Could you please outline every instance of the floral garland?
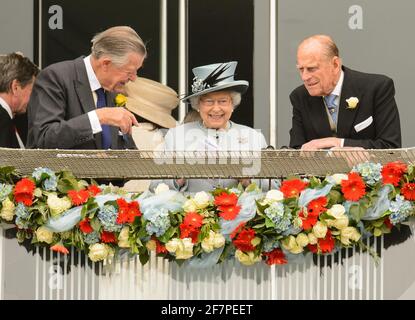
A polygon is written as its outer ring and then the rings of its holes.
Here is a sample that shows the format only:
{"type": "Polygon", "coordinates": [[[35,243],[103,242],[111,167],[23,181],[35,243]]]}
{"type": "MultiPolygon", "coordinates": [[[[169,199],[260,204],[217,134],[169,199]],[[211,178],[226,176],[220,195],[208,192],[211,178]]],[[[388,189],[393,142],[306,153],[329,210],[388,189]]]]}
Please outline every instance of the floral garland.
{"type": "Polygon", "coordinates": [[[326,254],[345,247],[358,246],[365,248],[362,239],[391,232],[392,228],[414,216],[415,186],[414,166],[398,162],[392,162],[385,165],[367,162],[356,165],[349,174],[336,174],[325,177],[311,177],[307,179],[295,177],[279,182],[279,188],[264,193],[253,184],[246,188],[218,189],[211,192],[199,192],[189,197],[170,189],[164,183],[158,186],[154,193],[128,194],[120,188],[92,183],[76,179],[69,171],[55,172],[47,168],[36,168],[30,177],[20,177],[12,167],[0,167],[0,222],[16,224],[18,242],[31,238],[32,244],[49,246],[51,250],[67,254],[70,246],[84,250],[92,261],[99,261],[110,258],[121,251],[138,254],[143,265],[148,261],[151,250],[155,250],[158,256],[196,266],[210,266],[234,257],[243,264],[250,265],[263,261],[269,265],[287,263],[290,259],[307,253],[326,254]]]}

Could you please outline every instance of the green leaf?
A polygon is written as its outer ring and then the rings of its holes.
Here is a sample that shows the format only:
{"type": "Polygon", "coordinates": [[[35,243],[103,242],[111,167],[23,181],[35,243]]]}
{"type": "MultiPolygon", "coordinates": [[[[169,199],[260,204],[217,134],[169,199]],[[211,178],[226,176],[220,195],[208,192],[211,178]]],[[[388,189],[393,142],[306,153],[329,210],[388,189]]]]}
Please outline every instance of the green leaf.
{"type": "Polygon", "coordinates": [[[266,215],[265,218],[265,226],[268,228],[275,228],[275,223],[273,223],[266,215]]]}
{"type": "Polygon", "coordinates": [[[90,219],[90,223],[91,227],[95,230],[93,231],[100,232],[101,227],[101,223],[100,223],[99,219],[95,218],[91,220],[90,219]]]}

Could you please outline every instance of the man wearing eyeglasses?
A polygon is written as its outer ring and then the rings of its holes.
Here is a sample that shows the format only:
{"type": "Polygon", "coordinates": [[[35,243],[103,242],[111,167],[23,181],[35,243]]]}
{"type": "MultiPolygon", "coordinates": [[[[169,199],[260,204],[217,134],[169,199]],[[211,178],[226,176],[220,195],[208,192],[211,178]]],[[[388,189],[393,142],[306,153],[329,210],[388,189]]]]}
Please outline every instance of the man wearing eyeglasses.
{"type": "Polygon", "coordinates": [[[35,83],[28,108],[29,133],[28,138],[28,147],[34,148],[85,149],[116,149],[135,148],[131,134],[132,126],[138,124],[133,114],[124,108],[115,108],[115,94],[124,91],[125,84],[136,79],[138,70],[142,65],[147,53],[145,45],[137,33],[129,27],[123,26],[116,26],[108,29],[96,35],[92,40],[91,54],[86,57],[80,57],[71,61],[65,61],[51,65],[41,71],[35,83]]]}

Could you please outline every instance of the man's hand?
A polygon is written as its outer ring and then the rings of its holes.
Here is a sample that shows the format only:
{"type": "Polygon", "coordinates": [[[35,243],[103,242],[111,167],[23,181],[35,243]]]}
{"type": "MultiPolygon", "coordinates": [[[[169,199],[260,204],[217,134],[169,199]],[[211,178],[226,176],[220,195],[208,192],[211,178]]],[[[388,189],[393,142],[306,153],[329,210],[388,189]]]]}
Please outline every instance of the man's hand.
{"type": "Polygon", "coordinates": [[[334,137],[328,137],[326,138],[314,139],[302,145],[301,150],[312,150],[327,149],[335,147],[341,147],[341,139],[334,137]]]}
{"type": "Polygon", "coordinates": [[[119,127],[123,134],[132,134],[132,125],[138,126],[138,123],[134,115],[129,111],[124,108],[118,107],[120,108],[102,108],[95,110],[101,125],[102,124],[109,125],[119,127]]]}

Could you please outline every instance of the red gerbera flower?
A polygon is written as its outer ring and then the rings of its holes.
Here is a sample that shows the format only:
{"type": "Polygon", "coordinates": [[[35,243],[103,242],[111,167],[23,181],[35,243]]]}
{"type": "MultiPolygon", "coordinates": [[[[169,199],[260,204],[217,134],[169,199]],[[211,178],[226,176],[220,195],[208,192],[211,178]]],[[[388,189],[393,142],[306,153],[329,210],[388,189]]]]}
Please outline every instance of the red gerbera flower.
{"type": "Polygon", "coordinates": [[[407,173],[407,165],[399,161],[394,161],[396,162],[391,162],[384,165],[381,172],[383,180],[383,184],[392,184],[397,187],[402,176],[406,171],[407,173]]]}
{"type": "Polygon", "coordinates": [[[182,239],[187,238],[191,238],[193,243],[196,243],[200,232],[200,228],[198,228],[188,225],[182,223],[181,225],[180,223],[180,238],[182,239]]]}
{"type": "Polygon", "coordinates": [[[15,184],[14,195],[16,202],[20,202],[27,206],[28,206],[32,205],[34,196],[33,194],[36,187],[35,183],[31,180],[27,178],[24,178],[15,184]]]}
{"type": "Polygon", "coordinates": [[[77,206],[83,204],[87,202],[90,196],[90,194],[88,190],[84,189],[83,190],[75,191],[77,190],[72,190],[68,191],[68,196],[70,197],[72,204],[76,205],[77,206]]]}
{"type": "Polygon", "coordinates": [[[252,251],[256,248],[252,245],[251,241],[255,238],[255,232],[253,229],[249,228],[241,231],[233,241],[234,246],[238,249],[245,252],[250,251],[252,251]]]}
{"type": "Polygon", "coordinates": [[[391,230],[393,227],[393,225],[390,220],[389,217],[386,217],[384,221],[384,223],[389,230],[391,230]]]}
{"type": "Polygon", "coordinates": [[[278,264],[287,264],[287,259],[286,261],[285,255],[281,249],[277,248],[269,252],[262,254],[267,257],[266,263],[269,265],[278,264]]]}
{"type": "Polygon", "coordinates": [[[299,196],[302,190],[303,190],[307,187],[308,183],[301,181],[303,180],[297,179],[293,179],[291,180],[286,180],[282,182],[280,190],[284,195],[285,198],[290,198],[299,196]]]}
{"type": "Polygon", "coordinates": [[[365,189],[366,187],[364,182],[360,175],[356,172],[352,172],[348,174],[348,180],[342,180],[341,183],[341,189],[343,193],[346,200],[353,201],[357,201],[363,197],[365,195],[366,191],[365,189]]]}
{"type": "Polygon", "coordinates": [[[405,183],[402,188],[401,191],[401,192],[406,200],[414,201],[415,199],[415,183],[405,183]]]}
{"type": "Polygon", "coordinates": [[[299,215],[302,221],[302,226],[304,230],[309,230],[316,224],[318,220],[318,216],[316,216],[308,214],[306,218],[304,215],[304,213],[302,210],[299,215]]]}
{"type": "Polygon", "coordinates": [[[246,222],[241,222],[232,232],[230,235],[230,239],[231,239],[235,238],[236,234],[245,226],[246,222]]]}
{"type": "Polygon", "coordinates": [[[310,252],[315,253],[319,252],[318,251],[318,249],[317,245],[308,244],[307,246],[310,251],[310,252]]]}
{"type": "Polygon", "coordinates": [[[113,232],[103,231],[102,232],[100,236],[101,241],[105,243],[115,243],[116,241],[115,234],[113,232]]]}
{"type": "Polygon", "coordinates": [[[317,217],[321,214],[320,213],[327,211],[327,208],[324,207],[327,206],[328,201],[326,197],[323,196],[311,201],[310,201],[307,207],[308,216],[312,216],[317,217]]]}
{"type": "Polygon", "coordinates": [[[234,206],[237,204],[238,198],[236,194],[235,193],[231,193],[229,194],[225,192],[223,192],[218,196],[216,196],[214,200],[214,204],[217,206],[234,206]]]}
{"type": "Polygon", "coordinates": [[[63,254],[68,254],[69,252],[69,251],[63,244],[59,242],[59,243],[56,244],[49,248],[53,251],[58,252],[59,252],[63,254]]]}
{"type": "Polygon", "coordinates": [[[328,230],[324,239],[320,239],[319,238],[318,243],[320,250],[324,253],[331,253],[335,246],[335,240],[331,235],[331,234],[330,230],[328,230]]]}
{"type": "Polygon", "coordinates": [[[88,186],[88,190],[91,196],[95,197],[98,194],[102,191],[97,185],[93,185],[93,184],[88,186]]]}
{"type": "Polygon", "coordinates": [[[203,216],[199,214],[192,212],[188,212],[185,216],[183,222],[183,224],[197,228],[202,226],[203,222],[203,216]]]}
{"type": "Polygon", "coordinates": [[[156,237],[152,236],[151,239],[155,241],[156,245],[156,254],[161,254],[168,253],[168,251],[163,243],[160,242],[156,237]]]}
{"type": "Polygon", "coordinates": [[[241,206],[235,205],[233,206],[219,206],[218,209],[220,211],[219,216],[223,218],[225,220],[234,220],[240,211],[241,210],[241,206]]]}
{"type": "Polygon", "coordinates": [[[121,199],[117,199],[118,209],[118,214],[116,222],[119,224],[128,223],[133,223],[136,216],[137,217],[138,217],[142,215],[139,209],[139,203],[136,201],[132,201],[129,203],[123,199],[119,198],[121,199]]]}
{"type": "Polygon", "coordinates": [[[86,218],[79,222],[79,227],[82,232],[88,234],[94,231],[90,224],[90,219],[88,218],[86,218]]]}

